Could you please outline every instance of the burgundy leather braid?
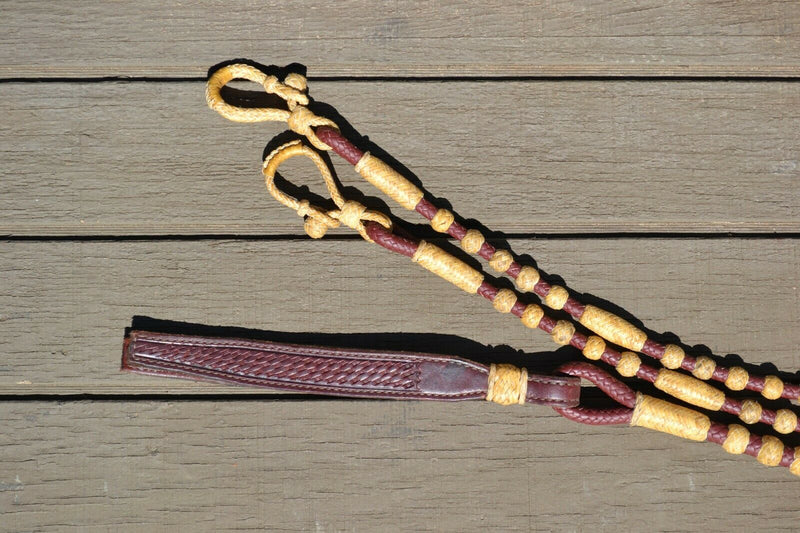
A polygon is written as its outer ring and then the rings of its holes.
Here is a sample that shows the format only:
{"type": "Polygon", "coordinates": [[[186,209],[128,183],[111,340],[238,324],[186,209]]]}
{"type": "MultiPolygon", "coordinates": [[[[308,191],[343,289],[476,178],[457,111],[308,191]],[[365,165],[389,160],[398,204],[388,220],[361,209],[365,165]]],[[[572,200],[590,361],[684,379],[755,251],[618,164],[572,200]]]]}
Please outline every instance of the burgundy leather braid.
{"type": "MultiPolygon", "coordinates": [[[[317,136],[338,154],[354,166],[365,153],[356,147],[336,129],[327,127],[318,127],[316,131],[317,136]]],[[[659,360],[664,356],[666,347],[648,338],[641,349],[641,353],[659,360]]],[[[562,308],[578,322],[586,309],[584,304],[570,296],[562,308]]],[[[425,218],[431,221],[439,209],[423,197],[414,209],[425,218]]],[[[800,399],[800,385],[785,382],[781,397],[794,400],[800,399]]],[[[750,375],[745,388],[759,393],[764,389],[765,381],[764,376],[750,375]]],[[[463,239],[468,229],[455,220],[447,230],[448,234],[459,241],[463,239]]],[[[533,288],[533,293],[544,299],[550,291],[551,285],[541,279],[533,288]]],[[[723,382],[728,378],[729,369],[717,364],[711,377],[714,381],[723,382]]],[[[489,261],[497,250],[489,242],[484,242],[477,254],[489,261]]],[[[695,369],[696,359],[686,353],[680,368],[690,372],[695,369]]],[[[523,266],[513,260],[511,264],[505,272],[515,279],[523,266]]],[[[726,407],[726,412],[738,415],[741,410],[741,405],[731,404],[726,407]]],[[[768,424],[770,419],[774,420],[774,412],[770,412],[762,421],[768,424]]],[[[796,430],[800,432],[800,424],[796,430]]]]}
{"type": "MultiPolygon", "coordinates": [[[[589,380],[612,398],[626,406],[622,408],[604,409],[593,409],[579,406],[570,408],[553,407],[557,412],[567,418],[584,424],[603,425],[630,423],[632,412],[636,399],[635,391],[606,372],[588,363],[582,362],[564,364],[559,368],[560,372],[589,380]]],[[[367,233],[372,240],[385,248],[405,256],[412,257],[420,242],[410,238],[397,235],[375,223],[367,223],[367,233]]],[[[496,296],[498,289],[485,281],[477,292],[491,301],[496,296]]],[[[546,316],[540,322],[539,328],[549,332],[556,323],[546,316]]],[[[519,317],[524,310],[525,305],[518,302],[510,311],[519,317]]]]}
{"type": "Polygon", "coordinates": [[[578,406],[574,408],[554,408],[554,410],[562,416],[572,421],[587,425],[615,425],[630,424],[633,412],[633,409],[625,408],[597,409],[578,406]]]}
{"type": "MultiPolygon", "coordinates": [[[[588,380],[625,407],[605,409],[597,409],[580,406],[567,408],[553,407],[556,412],[568,419],[588,425],[606,425],[631,424],[637,394],[632,389],[603,370],[585,362],[572,362],[561,366],[558,371],[588,380]]],[[[419,243],[408,237],[401,237],[375,223],[366,224],[367,233],[373,241],[390,250],[411,257],[419,243]]],[[[728,436],[728,426],[712,422],[705,438],[709,442],[724,444],[728,436]]],[[[757,458],[763,446],[762,436],[750,433],[748,446],[743,453],[757,458]]],[[[789,468],[795,460],[795,450],[783,444],[783,452],[779,465],[789,468]]],[[[477,292],[491,300],[496,296],[498,289],[484,280],[477,292]]],[[[642,364],[636,376],[654,382],[657,370],[642,364]]],[[[607,347],[602,356],[603,361],[616,366],[621,354],[607,347]]],[[[582,350],[586,342],[586,337],[576,332],[570,340],[571,345],[582,350]]],[[[538,327],[549,333],[555,325],[555,321],[545,315],[541,320],[538,327]]],[[[722,409],[741,409],[741,403],[727,397],[722,409]]],[[[510,312],[518,316],[522,313],[515,305],[510,312]]]]}
{"type": "MultiPolygon", "coordinates": [[[[754,435],[740,425],[723,426],[697,411],[636,392],[603,370],[583,361],[561,365],[562,378],[537,376],[508,365],[492,365],[491,369],[457,358],[411,354],[344,353],[312,347],[229,345],[225,340],[213,347],[214,355],[206,351],[208,339],[200,339],[190,351],[183,348],[188,339],[166,340],[176,346],[172,351],[150,346],[165,339],[132,336],[123,353],[123,369],[179,377],[196,377],[337,395],[415,399],[462,399],[483,397],[504,405],[529,401],[550,405],[564,417],[587,424],[632,424],[691,439],[721,443],[729,453],[747,453],[766,465],[790,467],[793,474],[800,475],[800,447],[792,450],[775,437],[754,435]],[[589,380],[624,407],[593,409],[579,405],[580,394],[578,376],[589,380]]],[[[491,266],[518,281],[517,285],[544,299],[548,306],[564,310],[576,321],[599,332],[599,336],[662,361],[669,368],[678,366],[702,379],[724,381],[731,390],[750,389],[761,393],[767,399],[800,397],[800,385],[784,383],[778,376],[753,376],[743,369],[720,367],[711,358],[687,356],[679,346],[663,345],[648,339],[646,333],[618,317],[580,302],[564,288],[543,282],[540,273],[513,260],[511,250],[499,250],[487,242],[479,230],[465,228],[450,210],[440,209],[424,198],[424,193],[377,158],[372,159],[342,136],[333,122],[297,106],[305,83],[303,77],[287,79],[285,84],[273,81],[264,88],[286,99],[291,113],[287,121],[293,131],[305,135],[318,150],[331,149],[355,166],[365,178],[407,208],[413,209],[430,221],[433,228],[463,242],[461,247],[488,260],[491,266]]],[[[318,161],[316,152],[302,152],[316,162],[339,209],[326,214],[272,188],[271,176],[282,158],[298,155],[295,141],[270,154],[265,171],[268,187],[275,198],[303,216],[308,215],[306,230],[311,237],[320,238],[327,227],[336,227],[335,218],[359,231],[363,237],[414,260],[468,292],[476,293],[493,302],[497,310],[520,317],[526,325],[549,333],[558,344],[568,344],[582,350],[589,359],[600,359],[616,368],[623,376],[636,376],[693,403],[739,415],[748,423],[759,411],[759,422],[774,423],[777,431],[800,430],[796,416],[789,410],[775,412],[729,398],[719,391],[698,386],[690,393],[667,382],[687,378],[643,364],[635,353],[615,351],[599,337],[586,338],[569,320],[554,320],[537,305],[524,305],[513,291],[499,289],[479,273],[438,248],[410,237],[393,234],[385,214],[369,212],[359,203],[343,201],[324,162],[318,161]]],[[[218,90],[234,77],[261,81],[262,75],[243,63],[212,75],[207,88],[207,103],[226,118],[251,122],[275,119],[275,114],[260,110],[244,110],[225,104],[218,90]]]]}
{"type": "Polygon", "coordinates": [[[572,408],[553,408],[560,414],[566,418],[580,423],[592,425],[607,425],[630,424],[636,399],[636,394],[631,388],[601,369],[591,364],[584,362],[570,362],[559,367],[558,371],[566,374],[584,378],[591,382],[613,399],[626,407],[606,409],[596,409],[579,406],[572,408]]]}
{"type": "MultiPolygon", "coordinates": [[[[728,435],[729,427],[722,424],[712,422],[711,426],[706,437],[706,441],[722,445],[725,441],[728,435]]],[[[751,433],[749,443],[744,452],[745,454],[753,457],[757,457],[763,445],[762,437],[751,433]]],[[[794,448],[784,445],[784,449],[779,466],[790,467],[795,458],[794,448]]]]}
{"type": "Polygon", "coordinates": [[[320,127],[315,130],[318,138],[327,144],[341,157],[353,165],[356,165],[363,156],[364,152],[351,143],[336,129],[325,127],[320,127]]]}
{"type": "MultiPolygon", "coordinates": [[[[420,242],[410,237],[402,237],[375,223],[366,224],[367,232],[371,239],[385,248],[409,257],[413,256],[420,242]]],[[[624,405],[633,406],[629,398],[625,401],[618,399],[614,396],[614,382],[629,390],[626,386],[614,378],[607,376],[612,380],[609,391],[600,383],[605,383],[599,374],[593,374],[585,367],[569,367],[572,372],[587,372],[586,379],[592,380],[590,376],[598,380],[597,386],[624,405]]],[[[635,376],[653,384],[657,378],[659,370],[642,362],[635,376]]],[[[743,401],[726,396],[724,403],[720,408],[721,411],[738,416],[742,411],[743,401]]],[[[477,292],[488,300],[493,301],[500,289],[484,279],[477,292]]],[[[620,360],[622,354],[607,345],[600,359],[612,366],[616,367],[620,360]]],[[[582,351],[588,338],[577,330],[570,339],[569,344],[582,351]]],[[[545,314],[539,322],[538,328],[550,334],[556,323],[554,319],[545,314]]],[[[775,421],[776,411],[768,409],[762,409],[760,422],[772,425],[775,421]]],[[[521,317],[526,307],[524,302],[517,300],[510,312],[516,316],[521,317]]],[[[588,363],[581,363],[592,369],[597,369],[588,363]]],[[[578,416],[576,411],[570,411],[571,416],[578,416]]],[[[800,432],[800,424],[794,430],[800,432]]],[[[624,423],[620,422],[604,422],[607,423],[624,423]]],[[[585,422],[589,423],[602,423],[600,422],[585,422]]],[[[622,414],[618,413],[619,418],[622,414]]]]}
{"type": "Polygon", "coordinates": [[[627,385],[607,372],[587,362],[576,361],[563,364],[556,370],[566,374],[583,378],[591,382],[613,399],[625,406],[631,409],[635,406],[636,400],[636,393],[627,385]]]}

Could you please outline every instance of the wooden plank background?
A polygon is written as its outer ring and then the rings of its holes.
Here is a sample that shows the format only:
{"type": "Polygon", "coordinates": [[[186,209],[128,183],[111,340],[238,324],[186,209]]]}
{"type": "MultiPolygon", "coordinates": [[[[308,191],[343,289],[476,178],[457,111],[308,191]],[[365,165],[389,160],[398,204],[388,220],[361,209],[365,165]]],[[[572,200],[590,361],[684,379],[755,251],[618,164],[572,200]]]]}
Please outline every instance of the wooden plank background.
{"type": "MultiPolygon", "coordinates": [[[[2,310],[0,349],[7,355],[0,370],[0,394],[142,393],[205,390],[192,383],[119,374],[119,341],[134,315],[192,323],[291,332],[398,334],[383,342],[403,342],[403,334],[447,333],[446,339],[406,339],[409,349],[451,352],[449,335],[476,342],[455,355],[476,357],[489,346],[509,346],[497,352],[496,358],[518,349],[530,355],[526,364],[537,365],[535,354],[556,348],[549,336],[523,327],[513,316],[498,314],[486,300],[461,292],[402,257],[360,240],[204,240],[52,242],[9,242],[0,264],[0,271],[12,290],[0,296],[2,310]]],[[[772,362],[789,371],[800,367],[800,331],[793,327],[800,319],[797,302],[800,279],[800,247],[795,239],[668,239],[663,238],[573,239],[511,240],[513,249],[536,254],[541,266],[563,276],[570,287],[591,297],[612,302],[659,334],[674,331],[687,346],[704,345],[718,355],[736,354],[754,364],[772,362]]]]}
{"type": "Polygon", "coordinates": [[[325,3],[264,1],[256,5],[246,0],[213,0],[180,6],[154,0],[119,4],[113,9],[73,1],[5,6],[0,52],[0,74],[8,77],[205,76],[210,64],[236,57],[264,58],[276,64],[301,63],[309,67],[313,76],[339,77],[544,76],[692,76],[797,77],[800,48],[797,37],[800,14],[794,1],[776,0],[753,2],[719,1],[612,1],[522,0],[469,4],[449,0],[429,3],[402,0],[375,7],[360,0],[325,3]]]}
{"type": "MultiPolygon", "coordinates": [[[[296,62],[307,68],[312,96],[346,119],[345,128],[366,146],[384,150],[434,197],[446,198],[462,216],[480,220],[494,235],[589,299],[628,315],[663,338],[680,341],[695,353],[710,353],[798,380],[800,252],[800,6],[793,2],[491,2],[487,4],[395,2],[377,8],[360,0],[324,5],[210,1],[183,5],[144,1],[89,5],[77,2],[4,4],[0,45],[0,383],[0,531],[220,530],[333,531],[418,530],[795,530],[798,513],[793,476],[721,450],[638,429],[582,427],[538,407],[508,409],[482,402],[451,404],[298,399],[251,389],[148,378],[118,373],[122,335],[131,322],[155,328],[208,327],[210,331],[359,346],[435,351],[485,360],[517,362],[544,371],[579,355],[552,342],[414,266],[341,230],[318,242],[303,236],[300,219],[265,195],[259,172],[261,152],[282,126],[230,124],[205,107],[204,78],[211,65],[237,57],[281,65],[296,62]]],[[[420,222],[386,200],[337,160],[340,181],[401,218],[420,222]]],[[[321,183],[306,164],[291,162],[283,175],[322,194],[321,183]]]]}
{"type": "MultiPolygon", "coordinates": [[[[800,199],[790,194],[800,169],[795,148],[800,144],[800,86],[793,82],[646,82],[638,81],[533,81],[426,83],[412,82],[315,82],[311,88],[314,98],[330,104],[359,132],[406,167],[434,196],[443,196],[465,217],[475,218],[494,230],[508,233],[669,232],[799,232],[800,199]]],[[[203,106],[204,83],[12,83],[0,85],[0,111],[15,125],[15,135],[1,139],[0,150],[9,153],[0,183],[0,234],[28,235],[281,234],[297,233],[300,224],[266,194],[258,161],[268,140],[286,127],[278,124],[232,124],[203,106]],[[230,193],[220,197],[220,186],[230,193]]],[[[310,162],[293,162],[285,174],[321,193],[325,190],[310,162]]],[[[341,181],[372,197],[380,195],[341,160],[337,162],[341,181]]]]}

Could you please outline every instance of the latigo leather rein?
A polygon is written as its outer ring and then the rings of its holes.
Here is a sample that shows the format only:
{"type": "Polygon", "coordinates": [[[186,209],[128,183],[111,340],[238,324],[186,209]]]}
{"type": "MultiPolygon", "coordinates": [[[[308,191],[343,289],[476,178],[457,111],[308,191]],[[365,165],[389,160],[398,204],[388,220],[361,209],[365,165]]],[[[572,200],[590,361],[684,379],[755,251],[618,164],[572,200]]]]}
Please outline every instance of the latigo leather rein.
{"type": "Polygon", "coordinates": [[[580,380],[574,377],[537,375],[511,365],[493,365],[489,367],[456,357],[417,353],[348,349],[243,339],[219,338],[132,331],[126,340],[123,352],[122,369],[145,374],[196,379],[304,393],[361,398],[455,401],[485,399],[506,405],[531,403],[556,407],[572,407],[578,405],[580,393],[580,380]]]}
{"type": "MultiPolygon", "coordinates": [[[[675,399],[709,411],[720,411],[736,415],[746,424],[764,423],[785,434],[800,431],[796,414],[790,409],[769,410],[754,399],[735,400],[705,381],[718,381],[731,391],[752,390],[771,400],[781,398],[796,400],[800,395],[800,385],[784,383],[778,376],[753,376],[741,367],[725,368],[706,356],[691,357],[678,345],[657,343],[627,321],[603,309],[580,302],[564,287],[547,283],[533,266],[520,264],[511,250],[500,250],[489,244],[479,230],[466,228],[451,211],[437,207],[424,197],[423,191],[384,162],[345,139],[334,122],[309,111],[305,77],[291,73],[282,81],[249,64],[232,64],[216,70],[209,78],[206,95],[209,106],[230,120],[241,122],[285,121],[294,132],[306,138],[310,145],[299,139],[278,147],[264,160],[263,171],[268,191],[279,201],[305,218],[304,229],[312,238],[321,238],[327,230],[343,224],[356,230],[363,238],[407,257],[465,291],[485,297],[499,311],[517,316],[525,327],[546,331],[558,345],[572,345],[590,360],[601,361],[615,368],[622,377],[644,379],[675,399]],[[546,307],[567,312],[571,320],[554,320],[536,303],[523,303],[517,291],[496,287],[478,271],[441,248],[423,240],[394,232],[389,217],[343,197],[320,151],[333,151],[353,165],[359,174],[406,209],[415,211],[428,220],[435,231],[454,237],[465,251],[487,260],[491,268],[512,278],[519,292],[537,295],[546,307]],[[310,158],[318,168],[337,208],[330,211],[289,195],[279,189],[273,181],[278,168],[286,159],[301,155],[310,158]],[[286,101],[287,109],[237,107],[226,102],[220,91],[233,79],[251,80],[286,101]],[[643,362],[640,353],[660,363],[654,367],[643,362]],[[576,322],[595,334],[587,336],[576,329],[576,322]]],[[[786,447],[776,436],[754,434],[741,424],[724,425],[712,421],[708,416],[694,409],[632,391],[630,387],[590,363],[571,363],[558,368],[561,372],[589,379],[624,407],[601,410],[561,403],[564,397],[545,399],[563,416],[586,424],[632,424],[699,441],[718,442],[728,453],[752,455],[764,465],[788,467],[794,475],[800,475],[800,448],[786,447]]],[[[497,402],[491,381],[502,382],[501,403],[525,403],[530,380],[521,378],[525,370],[499,365],[487,371],[486,397],[497,402]]],[[[326,395],[332,391],[312,390],[326,395]]]]}

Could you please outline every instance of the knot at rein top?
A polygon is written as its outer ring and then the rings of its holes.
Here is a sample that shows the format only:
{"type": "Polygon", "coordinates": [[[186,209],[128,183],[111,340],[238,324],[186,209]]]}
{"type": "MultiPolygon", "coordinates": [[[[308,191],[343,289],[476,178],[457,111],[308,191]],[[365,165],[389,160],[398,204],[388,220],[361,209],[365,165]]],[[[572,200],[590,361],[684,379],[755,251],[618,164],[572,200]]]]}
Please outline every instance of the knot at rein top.
{"type": "Polygon", "coordinates": [[[254,66],[243,64],[232,64],[219,69],[210,76],[206,89],[206,99],[209,107],[229,120],[248,123],[270,121],[279,121],[286,122],[291,130],[308,138],[312,145],[321,150],[331,150],[330,146],[320,140],[313,131],[315,127],[326,126],[338,130],[338,126],[329,119],[316,115],[306,107],[309,102],[306,92],[307,86],[305,77],[297,73],[289,73],[282,83],[275,75],[268,75],[254,66]],[[221,93],[222,88],[235,79],[244,79],[260,84],[267,93],[276,95],[286,101],[288,109],[271,108],[267,107],[253,108],[234,106],[225,101],[221,93]]]}
{"type": "Polygon", "coordinates": [[[266,157],[263,166],[266,186],[271,195],[282,204],[294,210],[301,216],[306,217],[304,228],[307,234],[313,238],[322,238],[329,228],[336,228],[342,223],[356,230],[365,240],[372,242],[366,231],[364,221],[375,222],[388,229],[393,226],[388,216],[380,212],[367,209],[363,204],[343,198],[328,166],[320,154],[311,148],[303,144],[301,140],[294,140],[277,148],[266,157]],[[274,182],[275,175],[279,166],[288,159],[302,155],[312,160],[320,172],[333,201],[339,209],[327,211],[312,204],[306,199],[299,200],[280,190],[274,182]]]}

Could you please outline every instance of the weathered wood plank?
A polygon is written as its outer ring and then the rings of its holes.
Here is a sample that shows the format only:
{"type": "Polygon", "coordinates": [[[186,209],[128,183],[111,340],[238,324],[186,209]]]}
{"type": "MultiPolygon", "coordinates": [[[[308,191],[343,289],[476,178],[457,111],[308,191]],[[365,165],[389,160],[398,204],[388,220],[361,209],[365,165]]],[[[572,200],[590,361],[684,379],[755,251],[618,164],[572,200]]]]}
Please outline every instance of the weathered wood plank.
{"type": "MultiPolygon", "coordinates": [[[[166,380],[119,373],[122,333],[135,315],[200,324],[234,326],[272,331],[370,335],[336,340],[341,344],[451,353],[468,357],[517,358],[516,349],[532,354],[551,351],[556,347],[544,333],[528,330],[511,316],[501,315],[480,297],[467,295],[401,257],[362,241],[249,241],[9,242],[0,258],[0,355],[0,394],[143,393],[201,393],[221,390],[178,380],[166,380]],[[446,336],[430,338],[432,332],[446,336]]],[[[689,346],[703,344],[719,356],[734,352],[751,364],[771,362],[784,371],[800,370],[798,296],[800,277],[800,241],[789,239],[632,239],[610,240],[578,240],[512,241],[518,253],[535,254],[542,270],[562,275],[572,289],[614,302],[656,332],[673,331],[689,346]]],[[[558,358],[541,356],[526,360],[527,365],[550,367],[576,354],[566,349],[558,358]]],[[[263,392],[233,387],[232,393],[263,392]]],[[[328,342],[309,335],[304,342],[328,342]]]]}
{"type": "Polygon", "coordinates": [[[755,520],[766,531],[795,530],[797,512],[791,497],[798,483],[784,468],[767,469],[749,457],[727,455],[719,446],[690,442],[638,428],[580,426],[557,416],[547,408],[505,408],[481,402],[450,404],[415,402],[145,402],[11,402],[0,405],[5,430],[0,433],[0,503],[4,529],[11,531],[152,531],[154,527],[204,530],[335,531],[401,531],[579,530],[589,523],[593,531],[651,530],[696,530],[698,522],[712,524],[711,530],[738,530],[755,520]]]}
{"type": "MultiPolygon", "coordinates": [[[[584,82],[430,83],[316,82],[310,87],[316,99],[333,104],[356,128],[416,174],[433,195],[446,197],[462,215],[476,218],[497,232],[799,232],[800,224],[800,83],[584,82]]],[[[266,194],[259,171],[261,151],[281,126],[230,123],[204,107],[202,82],[188,83],[0,84],[0,110],[7,126],[0,133],[4,165],[0,171],[0,235],[302,234],[300,221],[266,194]]],[[[321,193],[323,184],[308,162],[291,162],[284,175],[321,193]]],[[[341,181],[372,197],[380,194],[336,157],[341,181]]]]}
{"type": "Polygon", "coordinates": [[[632,7],[628,1],[499,1],[470,5],[452,1],[424,3],[405,0],[375,7],[372,3],[359,0],[321,4],[306,2],[290,6],[276,1],[257,3],[215,0],[177,5],[151,1],[88,5],[78,2],[21,3],[4,6],[0,44],[0,77],[204,76],[209,66],[232,57],[248,57],[263,61],[306,64],[315,76],[636,76],[798,76],[800,61],[800,5],[780,0],[757,2],[664,2],[649,0],[632,7]]]}

